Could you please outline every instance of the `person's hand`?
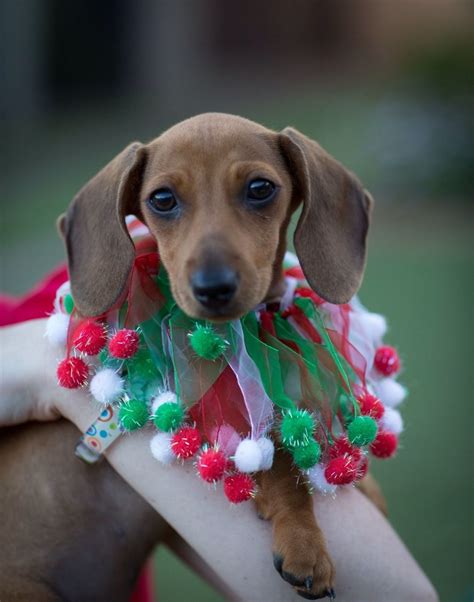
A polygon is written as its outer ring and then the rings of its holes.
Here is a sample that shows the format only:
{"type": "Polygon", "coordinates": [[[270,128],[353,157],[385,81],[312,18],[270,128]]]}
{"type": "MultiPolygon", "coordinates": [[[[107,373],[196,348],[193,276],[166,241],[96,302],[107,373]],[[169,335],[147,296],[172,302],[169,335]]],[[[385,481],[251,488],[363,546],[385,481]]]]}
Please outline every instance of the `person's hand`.
{"type": "Polygon", "coordinates": [[[56,381],[55,369],[56,359],[60,359],[65,350],[52,348],[44,335],[46,323],[45,319],[30,321],[0,329],[0,426],[9,426],[33,420],[46,421],[58,419],[61,415],[57,402],[61,394],[56,381]]]}
{"type": "Polygon", "coordinates": [[[0,427],[16,425],[29,421],[50,421],[63,417],[69,419],[84,431],[95,420],[101,409],[100,405],[94,402],[86,388],[71,390],[60,387],[57,382],[56,370],[58,363],[65,355],[65,348],[53,346],[45,337],[46,319],[27,321],[17,325],[0,328],[0,427]]]}

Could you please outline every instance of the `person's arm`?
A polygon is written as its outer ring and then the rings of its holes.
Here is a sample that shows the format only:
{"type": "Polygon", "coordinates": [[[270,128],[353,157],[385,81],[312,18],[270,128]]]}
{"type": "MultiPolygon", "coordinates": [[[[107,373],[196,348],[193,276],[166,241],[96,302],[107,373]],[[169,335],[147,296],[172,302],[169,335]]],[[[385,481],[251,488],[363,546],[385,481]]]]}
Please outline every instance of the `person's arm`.
{"type": "MultiPolygon", "coordinates": [[[[272,564],[270,524],[259,520],[251,503],[235,507],[229,505],[225,498],[195,477],[193,464],[165,467],[154,460],[149,450],[150,429],[122,436],[110,449],[106,458],[119,474],[154,507],[196,553],[185,547],[182,551],[198,569],[205,570],[198,562],[201,557],[218,577],[216,585],[231,599],[259,602],[300,599],[287,583],[280,578],[272,564]]],[[[336,499],[314,495],[314,508],[337,570],[336,591],[338,600],[363,601],[431,601],[437,599],[433,587],[391,527],[374,506],[356,490],[352,488],[338,493],[336,499]]],[[[62,414],[84,431],[96,417],[97,409],[84,391],[67,391],[56,386],[55,367],[61,353],[51,349],[43,336],[44,321],[40,320],[4,329],[0,334],[0,363],[2,371],[2,385],[0,391],[0,424],[62,414]]]]}

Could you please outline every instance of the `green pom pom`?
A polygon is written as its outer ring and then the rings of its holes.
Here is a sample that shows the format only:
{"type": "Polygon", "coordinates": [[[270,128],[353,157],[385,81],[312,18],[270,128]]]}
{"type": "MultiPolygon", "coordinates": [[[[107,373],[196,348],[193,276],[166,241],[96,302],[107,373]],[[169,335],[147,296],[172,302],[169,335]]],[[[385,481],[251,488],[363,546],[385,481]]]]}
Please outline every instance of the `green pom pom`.
{"type": "Polygon", "coordinates": [[[65,311],[69,314],[71,314],[75,306],[73,298],[71,294],[66,294],[63,300],[64,307],[65,311]]]}
{"type": "Polygon", "coordinates": [[[148,420],[149,415],[146,403],[142,401],[135,400],[131,400],[121,404],[119,411],[119,419],[123,427],[128,431],[132,431],[144,426],[148,420]]]}
{"type": "Polygon", "coordinates": [[[357,416],[351,423],[348,428],[348,437],[351,443],[356,446],[359,447],[370,444],[375,439],[377,432],[377,423],[371,416],[357,416]]]}
{"type": "Polygon", "coordinates": [[[197,325],[193,332],[189,334],[191,345],[196,354],[205,359],[211,360],[215,360],[225,352],[228,344],[220,335],[216,333],[212,327],[208,326],[197,325]]]}
{"type": "Polygon", "coordinates": [[[312,437],[315,426],[313,417],[305,410],[300,410],[289,410],[284,414],[280,428],[281,438],[283,444],[289,449],[301,446],[307,446],[312,437]]]}
{"type": "Polygon", "coordinates": [[[184,412],[181,406],[177,403],[171,402],[167,402],[158,407],[154,416],[154,424],[159,430],[167,432],[174,430],[180,427],[184,418],[184,412]]]}
{"type": "Polygon", "coordinates": [[[98,355],[99,360],[103,367],[111,368],[118,372],[120,372],[123,364],[123,360],[115,358],[109,354],[107,347],[105,347],[98,355]]]}
{"type": "Polygon", "coordinates": [[[317,464],[320,459],[321,455],[321,449],[319,443],[313,439],[309,441],[307,445],[294,448],[292,451],[294,463],[301,469],[305,470],[310,468],[317,464]]]}

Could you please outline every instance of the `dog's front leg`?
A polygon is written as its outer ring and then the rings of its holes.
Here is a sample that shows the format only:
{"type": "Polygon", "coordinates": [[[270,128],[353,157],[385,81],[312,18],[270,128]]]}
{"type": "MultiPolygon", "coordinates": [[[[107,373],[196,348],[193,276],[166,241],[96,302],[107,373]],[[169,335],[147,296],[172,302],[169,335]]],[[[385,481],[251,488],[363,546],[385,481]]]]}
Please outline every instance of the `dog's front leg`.
{"type": "Polygon", "coordinates": [[[283,579],[294,585],[301,596],[308,599],[317,599],[327,597],[334,598],[333,588],[335,573],[334,567],[328,552],[324,537],[316,521],[313,510],[313,499],[299,472],[292,465],[291,457],[283,451],[277,451],[272,469],[258,474],[257,478],[259,487],[255,502],[259,514],[262,518],[273,521],[273,553],[275,566],[283,579]]]}

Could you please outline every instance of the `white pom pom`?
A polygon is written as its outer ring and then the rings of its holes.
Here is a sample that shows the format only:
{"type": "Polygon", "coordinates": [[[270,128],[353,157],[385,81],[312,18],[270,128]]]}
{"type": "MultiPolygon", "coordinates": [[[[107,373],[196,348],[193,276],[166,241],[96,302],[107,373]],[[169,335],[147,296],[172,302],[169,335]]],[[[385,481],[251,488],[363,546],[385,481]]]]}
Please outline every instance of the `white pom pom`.
{"type": "Polygon", "coordinates": [[[166,465],[171,464],[176,458],[173,452],[171,447],[172,435],[166,432],[160,432],[153,437],[150,442],[150,446],[151,452],[154,458],[160,462],[166,465]]]}
{"type": "Polygon", "coordinates": [[[398,435],[403,431],[403,420],[401,414],[396,410],[390,407],[386,407],[383,415],[380,421],[381,427],[385,430],[398,435]]]}
{"type": "Polygon", "coordinates": [[[260,467],[260,470],[269,470],[272,466],[273,462],[274,450],[274,445],[271,439],[266,437],[262,437],[257,440],[257,444],[261,451],[262,455],[262,459],[260,467]]]}
{"type": "Polygon", "coordinates": [[[64,297],[68,294],[70,294],[70,282],[66,281],[57,289],[54,302],[54,307],[56,312],[61,312],[64,297]]]}
{"type": "Polygon", "coordinates": [[[324,472],[324,467],[319,464],[317,464],[307,471],[307,475],[312,486],[322,494],[329,494],[333,495],[336,491],[338,485],[331,484],[327,481],[324,472]]]}
{"type": "Polygon", "coordinates": [[[165,403],[177,403],[177,397],[175,393],[169,390],[168,390],[159,394],[153,398],[152,402],[151,411],[152,415],[154,415],[159,407],[165,403]]]}
{"type": "Polygon", "coordinates": [[[234,456],[234,461],[238,470],[245,473],[254,472],[260,470],[263,458],[262,452],[257,442],[251,439],[244,439],[239,444],[234,456]]]}
{"type": "Polygon", "coordinates": [[[54,313],[48,318],[46,326],[46,336],[52,345],[63,346],[66,344],[68,330],[70,319],[69,315],[62,313],[54,313]]]}
{"type": "Polygon", "coordinates": [[[385,378],[374,383],[376,394],[386,407],[396,407],[403,401],[407,394],[407,390],[395,380],[391,378],[385,378]]]}
{"type": "Polygon", "coordinates": [[[387,329],[387,324],[386,319],[382,315],[374,313],[364,312],[357,315],[363,328],[367,334],[374,341],[380,341],[386,333],[387,329]]]}
{"type": "Polygon", "coordinates": [[[90,382],[90,391],[94,398],[98,401],[105,404],[115,401],[123,392],[124,388],[123,389],[124,384],[123,379],[112,369],[106,368],[97,372],[90,382]]]}

